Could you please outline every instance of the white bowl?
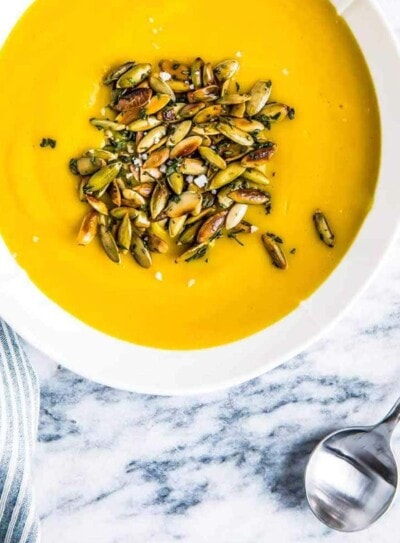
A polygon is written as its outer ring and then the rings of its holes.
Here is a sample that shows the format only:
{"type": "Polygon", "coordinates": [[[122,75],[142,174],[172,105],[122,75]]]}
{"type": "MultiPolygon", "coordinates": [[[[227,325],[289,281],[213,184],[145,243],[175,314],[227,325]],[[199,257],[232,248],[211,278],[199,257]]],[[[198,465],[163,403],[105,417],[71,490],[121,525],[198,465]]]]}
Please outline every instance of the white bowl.
{"type": "MultiPolygon", "coordinates": [[[[18,266],[0,239],[0,313],[22,336],[39,349],[68,368],[88,378],[117,388],[146,393],[168,395],[207,392],[238,384],[266,372],[294,355],[313,341],[334,322],[366,284],[381,261],[396,232],[400,209],[400,184],[398,178],[400,130],[400,56],[396,42],[377,5],[373,0],[334,0],[334,4],[347,21],[362,48],[374,80],[379,100],[383,135],[382,162],[375,203],[358,236],[345,258],[320,288],[294,311],[278,323],[250,337],[221,347],[192,351],[170,351],[145,348],[110,337],[82,323],[47,298],[30,280],[24,271],[18,266]]],[[[26,7],[30,4],[30,0],[15,0],[0,4],[0,44],[26,7]]]]}

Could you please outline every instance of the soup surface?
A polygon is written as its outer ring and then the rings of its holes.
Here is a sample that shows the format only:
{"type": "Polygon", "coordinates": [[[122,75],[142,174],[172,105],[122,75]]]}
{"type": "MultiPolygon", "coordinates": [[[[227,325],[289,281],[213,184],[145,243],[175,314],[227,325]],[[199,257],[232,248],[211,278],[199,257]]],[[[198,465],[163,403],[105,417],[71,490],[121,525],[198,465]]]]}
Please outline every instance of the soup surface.
{"type": "Polygon", "coordinates": [[[348,250],[372,204],[380,159],[380,122],[374,89],[365,61],[349,29],[327,0],[248,0],[242,9],[232,9],[232,1],[222,0],[210,7],[183,0],[159,1],[105,0],[37,0],[16,26],[0,53],[0,187],[2,198],[0,233],[20,265],[25,269],[34,283],[50,298],[84,322],[108,334],[143,345],[181,349],[200,348],[226,343],[256,332],[285,316],[309,296],[328,276],[348,250]],[[269,164],[273,212],[268,216],[257,208],[245,216],[260,227],[259,233],[243,238],[243,248],[230,239],[220,239],[206,260],[176,265],[169,256],[155,254],[151,270],[142,269],[128,256],[118,266],[107,259],[97,241],[86,248],[76,244],[77,228],[87,208],[76,198],[76,180],[68,170],[69,158],[101,143],[103,136],[90,125],[87,119],[98,115],[107,99],[100,80],[111,67],[130,59],[156,64],[161,57],[189,60],[199,55],[213,62],[226,58],[239,58],[241,67],[237,80],[249,87],[260,77],[273,80],[273,97],[296,108],[296,120],[273,126],[270,139],[278,144],[278,151],[269,164]],[[274,232],[284,239],[289,261],[289,270],[274,269],[260,239],[261,232],[274,232]],[[332,250],[318,240],[311,217],[317,207],[326,213],[338,239],[332,250]],[[58,141],[55,149],[39,147],[41,140],[48,137],[58,141]]]}

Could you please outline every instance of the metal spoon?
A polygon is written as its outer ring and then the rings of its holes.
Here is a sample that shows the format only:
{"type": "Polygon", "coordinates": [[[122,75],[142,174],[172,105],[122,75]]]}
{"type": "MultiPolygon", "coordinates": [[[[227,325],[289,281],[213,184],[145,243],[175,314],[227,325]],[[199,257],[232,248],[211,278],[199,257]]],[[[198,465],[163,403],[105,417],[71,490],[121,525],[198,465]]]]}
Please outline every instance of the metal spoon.
{"type": "Polygon", "coordinates": [[[377,520],[387,511],[394,499],[398,483],[398,474],[396,462],[390,444],[392,432],[400,421],[400,398],[387,416],[378,425],[367,427],[354,427],[334,432],[324,439],[314,450],[309,460],[305,475],[305,483],[307,499],[312,510],[316,517],[330,528],[344,532],[352,532],[365,529],[377,520]]]}

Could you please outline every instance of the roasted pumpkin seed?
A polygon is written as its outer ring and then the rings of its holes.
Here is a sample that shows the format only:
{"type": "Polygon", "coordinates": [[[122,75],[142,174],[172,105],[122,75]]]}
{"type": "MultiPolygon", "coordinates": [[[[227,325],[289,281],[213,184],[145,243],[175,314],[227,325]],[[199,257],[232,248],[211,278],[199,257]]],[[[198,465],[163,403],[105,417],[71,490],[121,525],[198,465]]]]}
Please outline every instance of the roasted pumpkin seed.
{"type": "Polygon", "coordinates": [[[92,118],[90,121],[92,125],[101,130],[112,130],[117,132],[122,131],[126,129],[126,127],[124,124],[109,120],[110,119],[103,119],[92,118]]]}
{"type": "Polygon", "coordinates": [[[116,84],[117,88],[130,88],[136,86],[149,76],[152,70],[151,64],[136,64],[123,74],[118,80],[116,84]]]}
{"type": "Polygon", "coordinates": [[[108,215],[108,209],[106,205],[103,201],[96,198],[95,197],[88,194],[86,198],[91,207],[99,213],[103,215],[108,215]]]}
{"type": "Polygon", "coordinates": [[[126,254],[130,248],[132,235],[132,227],[128,212],[126,213],[122,220],[122,221],[118,229],[118,245],[122,250],[123,254],[126,254]]]}
{"type": "Polygon", "coordinates": [[[204,174],[207,172],[207,168],[205,164],[201,160],[190,158],[185,158],[180,161],[178,167],[178,171],[185,175],[192,175],[196,176],[204,174]]]}
{"type": "Polygon", "coordinates": [[[148,153],[152,153],[157,150],[165,146],[167,142],[168,138],[166,135],[163,139],[162,137],[157,143],[157,139],[156,142],[149,150],[148,148],[148,153]]]}
{"type": "Polygon", "coordinates": [[[210,217],[204,222],[199,230],[196,238],[198,243],[210,242],[215,235],[220,231],[224,224],[227,215],[227,211],[222,211],[210,217]]]}
{"type": "Polygon", "coordinates": [[[210,208],[203,209],[199,214],[191,216],[192,217],[187,218],[186,223],[187,227],[188,226],[201,220],[216,212],[214,207],[208,207],[210,208]]]}
{"type": "Polygon", "coordinates": [[[168,139],[167,144],[172,147],[176,146],[179,142],[183,140],[187,135],[189,133],[192,126],[192,120],[185,120],[174,127],[171,134],[168,139]]]}
{"type": "Polygon", "coordinates": [[[208,86],[213,85],[215,84],[215,80],[214,71],[211,63],[205,63],[203,67],[203,82],[204,86],[208,86]]]}
{"type": "Polygon", "coordinates": [[[86,156],[92,157],[97,159],[101,159],[107,162],[113,160],[117,160],[118,156],[118,154],[104,149],[90,149],[85,153],[85,157],[86,156]]]}
{"type": "Polygon", "coordinates": [[[283,121],[288,115],[291,110],[290,106],[280,103],[270,103],[263,108],[259,113],[260,118],[264,120],[265,118],[270,123],[277,123],[283,121]]]}
{"type": "Polygon", "coordinates": [[[85,177],[82,177],[79,183],[78,188],[79,200],[82,202],[87,202],[87,198],[86,195],[84,191],[86,184],[90,177],[83,176],[85,177]]]}
{"type": "Polygon", "coordinates": [[[146,116],[153,115],[163,109],[171,100],[171,95],[167,94],[158,93],[153,96],[148,104],[144,109],[146,116]]]}
{"type": "Polygon", "coordinates": [[[225,105],[239,105],[245,103],[249,101],[251,97],[249,94],[243,94],[234,93],[230,94],[226,94],[222,97],[220,98],[219,103],[225,105]]]}
{"type": "Polygon", "coordinates": [[[110,85],[115,82],[127,72],[134,66],[135,62],[131,61],[129,61],[125,63],[107,73],[103,80],[104,84],[106,85],[110,85]]]}
{"type": "Polygon", "coordinates": [[[190,92],[187,95],[189,102],[208,102],[216,100],[219,98],[219,87],[216,85],[209,85],[190,92]]]}
{"type": "Polygon", "coordinates": [[[222,113],[223,109],[220,104],[215,104],[202,109],[196,114],[194,118],[194,122],[198,124],[205,123],[212,121],[218,118],[222,113]]]}
{"type": "Polygon", "coordinates": [[[271,158],[275,153],[277,148],[276,144],[264,146],[252,151],[242,158],[241,164],[247,168],[251,167],[255,167],[267,164],[271,158]]]}
{"type": "Polygon", "coordinates": [[[269,97],[270,97],[272,88],[271,81],[257,81],[253,87],[250,94],[251,97],[249,101],[247,102],[246,107],[247,114],[251,117],[258,114],[261,111],[268,101],[269,97]]]}
{"type": "Polygon", "coordinates": [[[205,147],[211,147],[213,145],[213,141],[211,140],[210,136],[206,135],[203,135],[202,138],[202,146],[205,147]]]}
{"type": "Polygon", "coordinates": [[[138,153],[145,153],[150,148],[158,141],[166,135],[167,130],[165,125],[161,125],[154,128],[147,133],[139,143],[137,146],[138,153]]]}
{"type": "Polygon", "coordinates": [[[194,211],[202,199],[201,194],[189,191],[186,191],[181,194],[171,201],[165,211],[166,215],[170,218],[177,218],[194,211]]]}
{"type": "Polygon", "coordinates": [[[242,204],[255,205],[261,205],[265,204],[270,201],[270,195],[260,190],[251,188],[239,188],[229,193],[229,197],[235,202],[242,204]]]}
{"type": "Polygon", "coordinates": [[[168,244],[165,240],[158,236],[152,233],[150,233],[146,235],[146,240],[148,248],[151,252],[162,254],[164,254],[168,252],[169,248],[168,244]]]}
{"type": "Polygon", "coordinates": [[[313,216],[313,220],[318,234],[320,238],[328,247],[332,248],[335,246],[336,240],[335,236],[324,213],[320,210],[316,210],[313,216]]]}
{"type": "Polygon", "coordinates": [[[169,185],[175,194],[179,195],[182,193],[184,185],[184,176],[179,172],[172,171],[169,175],[167,171],[167,180],[169,185]]]}
{"type": "Polygon", "coordinates": [[[152,264],[152,260],[151,255],[144,242],[142,238],[134,231],[132,233],[132,238],[130,250],[132,255],[138,264],[142,267],[146,269],[150,268],[152,264]]]}
{"type": "Polygon", "coordinates": [[[132,202],[132,206],[138,208],[142,208],[146,205],[146,201],[143,196],[142,196],[137,192],[134,190],[127,188],[122,190],[122,194],[123,198],[128,201],[132,202]]]}
{"type": "Polygon", "coordinates": [[[245,168],[238,163],[233,163],[228,165],[226,169],[220,171],[216,174],[211,183],[209,189],[212,190],[218,189],[230,183],[242,175],[245,170],[245,168]]]}
{"type": "Polygon", "coordinates": [[[233,200],[229,197],[229,193],[243,186],[243,182],[241,179],[237,179],[237,180],[225,186],[218,191],[217,199],[220,206],[224,209],[228,209],[234,204],[233,200]]]}
{"type": "Polygon", "coordinates": [[[111,260],[115,263],[120,263],[120,256],[118,248],[115,240],[111,232],[104,225],[100,225],[99,233],[101,244],[105,252],[109,258],[111,260]]]}
{"type": "Polygon", "coordinates": [[[159,62],[160,71],[169,73],[173,78],[181,81],[185,81],[189,79],[190,75],[190,69],[187,65],[183,64],[178,61],[174,60],[168,60],[164,59],[159,62]]]}
{"type": "Polygon", "coordinates": [[[100,191],[106,187],[117,177],[122,166],[122,163],[117,163],[108,165],[103,168],[92,175],[85,187],[85,193],[92,193],[98,191],[100,191]]]}
{"type": "Polygon", "coordinates": [[[109,188],[110,197],[112,202],[116,207],[120,207],[121,205],[121,191],[118,184],[116,180],[115,180],[110,183],[109,188]]]}
{"type": "Polygon", "coordinates": [[[152,74],[149,79],[149,83],[151,88],[157,93],[162,94],[166,94],[171,97],[170,98],[171,100],[175,102],[176,98],[174,93],[170,86],[164,81],[163,81],[159,75],[152,74]]]}
{"type": "Polygon", "coordinates": [[[137,185],[135,187],[135,191],[139,194],[145,198],[150,197],[152,193],[155,186],[155,183],[151,182],[144,182],[137,185]]]}
{"type": "Polygon", "coordinates": [[[168,148],[162,148],[164,149],[159,149],[150,154],[150,155],[146,161],[144,162],[143,167],[144,169],[153,168],[158,168],[162,165],[168,160],[170,156],[170,152],[168,148]]]}
{"type": "Polygon", "coordinates": [[[92,242],[96,235],[98,226],[98,214],[94,211],[90,211],[84,218],[81,225],[78,235],[77,241],[79,245],[87,245],[92,242]]]}
{"type": "Polygon", "coordinates": [[[150,227],[151,223],[149,217],[148,217],[146,212],[142,211],[139,211],[137,216],[134,220],[134,223],[137,228],[146,229],[150,227]]]}
{"type": "Polygon", "coordinates": [[[201,226],[201,222],[197,220],[197,222],[190,225],[182,232],[177,243],[177,245],[189,244],[193,243],[201,226]]]}
{"type": "Polygon", "coordinates": [[[175,145],[172,149],[170,153],[170,158],[175,158],[187,156],[195,152],[199,148],[202,143],[202,137],[198,136],[191,136],[184,139],[175,145]]]}
{"type": "Polygon", "coordinates": [[[182,119],[186,119],[194,117],[197,113],[206,107],[206,105],[200,102],[198,103],[194,103],[185,105],[181,110],[180,112],[180,116],[182,119]]]}
{"type": "Polygon", "coordinates": [[[227,166],[227,165],[224,159],[215,151],[209,147],[208,147],[203,146],[199,147],[199,152],[202,158],[212,165],[219,169],[224,170],[227,166]]]}
{"type": "Polygon", "coordinates": [[[140,168],[140,183],[152,182],[160,180],[163,176],[163,174],[160,170],[156,168],[152,168],[146,169],[140,168]]]}
{"type": "Polygon", "coordinates": [[[227,230],[231,230],[239,225],[243,219],[248,209],[248,205],[244,204],[236,203],[230,209],[226,218],[226,223],[225,225],[227,230]]]}
{"type": "Polygon", "coordinates": [[[188,215],[183,215],[181,216],[176,218],[172,218],[169,220],[168,227],[169,234],[172,239],[173,239],[179,235],[182,231],[184,227],[187,216],[188,215]]]}
{"type": "Polygon", "coordinates": [[[237,160],[243,156],[248,152],[248,147],[240,145],[230,140],[224,140],[219,144],[217,144],[217,148],[218,154],[228,162],[233,160],[237,160]]]}
{"type": "Polygon", "coordinates": [[[136,120],[129,124],[127,128],[129,131],[136,132],[140,132],[149,130],[161,124],[161,121],[157,119],[157,118],[153,116],[150,116],[144,119],[140,119],[136,120]]]}
{"type": "Polygon", "coordinates": [[[114,208],[110,211],[110,215],[114,218],[120,220],[121,220],[127,213],[130,219],[134,219],[138,217],[139,212],[136,208],[123,206],[123,207],[114,208]]]}
{"type": "Polygon", "coordinates": [[[122,114],[117,120],[123,124],[128,124],[140,116],[141,108],[144,108],[150,101],[152,94],[152,90],[147,88],[136,88],[121,97],[114,108],[122,114]]]}
{"type": "Polygon", "coordinates": [[[208,122],[210,123],[206,123],[192,127],[192,132],[199,135],[204,136],[215,136],[219,134],[219,132],[217,128],[217,123],[215,122],[208,122]]]}
{"type": "Polygon", "coordinates": [[[287,260],[282,248],[281,243],[278,242],[276,236],[273,234],[268,233],[262,235],[262,240],[265,247],[269,255],[274,266],[285,271],[288,267],[287,260]]]}
{"type": "Polygon", "coordinates": [[[156,220],[164,210],[168,202],[169,196],[170,195],[168,189],[164,183],[159,183],[155,188],[152,194],[150,202],[150,212],[152,219],[156,220]]]}
{"type": "Polygon", "coordinates": [[[251,135],[237,128],[233,125],[227,122],[219,122],[217,125],[217,129],[226,137],[231,140],[243,146],[251,146],[254,144],[254,140],[251,135]]]}
{"type": "Polygon", "coordinates": [[[261,144],[270,142],[271,134],[270,129],[266,128],[264,128],[264,129],[254,134],[255,139],[257,143],[261,144]]]}
{"type": "Polygon", "coordinates": [[[179,94],[185,93],[189,91],[191,88],[191,84],[187,81],[183,81],[175,80],[171,79],[168,83],[169,87],[171,88],[174,93],[179,94]]]}
{"type": "Polygon", "coordinates": [[[238,118],[230,118],[229,121],[232,125],[241,130],[248,133],[252,133],[264,130],[264,125],[259,121],[250,119],[238,118]]]}
{"type": "Polygon", "coordinates": [[[259,185],[267,185],[271,182],[269,180],[261,171],[254,168],[248,168],[243,172],[242,177],[245,179],[253,182],[259,185]]]}
{"type": "Polygon", "coordinates": [[[84,176],[88,176],[93,174],[99,170],[106,165],[105,160],[99,158],[91,157],[84,157],[86,156],[80,158],[75,161],[75,167],[78,174],[84,176]]]}
{"type": "Polygon", "coordinates": [[[246,103],[244,102],[242,103],[241,103],[233,105],[232,106],[230,110],[230,115],[233,117],[239,118],[243,118],[245,114],[246,110],[246,103]]]}
{"type": "Polygon", "coordinates": [[[236,60],[225,60],[216,65],[214,69],[214,72],[218,80],[222,82],[231,78],[235,75],[239,68],[239,62],[236,60]]]}
{"type": "Polygon", "coordinates": [[[205,64],[203,60],[199,57],[194,60],[191,66],[191,76],[193,84],[196,89],[201,88],[203,85],[203,76],[202,76],[204,64],[205,64]]]}

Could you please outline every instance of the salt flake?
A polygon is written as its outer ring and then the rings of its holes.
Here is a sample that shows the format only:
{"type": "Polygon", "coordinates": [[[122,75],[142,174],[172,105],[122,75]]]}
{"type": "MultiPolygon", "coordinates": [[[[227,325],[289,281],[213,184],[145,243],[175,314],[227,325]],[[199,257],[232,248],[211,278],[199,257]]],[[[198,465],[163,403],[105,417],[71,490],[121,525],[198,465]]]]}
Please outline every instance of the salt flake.
{"type": "Polygon", "coordinates": [[[167,72],[163,71],[161,71],[159,75],[160,75],[160,77],[163,81],[167,81],[171,79],[172,75],[167,72]]]}
{"type": "Polygon", "coordinates": [[[202,188],[206,186],[208,182],[208,179],[206,175],[202,174],[194,179],[194,184],[195,184],[200,188],[202,188]]]}

